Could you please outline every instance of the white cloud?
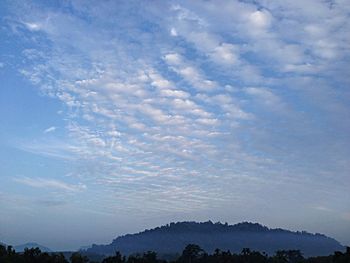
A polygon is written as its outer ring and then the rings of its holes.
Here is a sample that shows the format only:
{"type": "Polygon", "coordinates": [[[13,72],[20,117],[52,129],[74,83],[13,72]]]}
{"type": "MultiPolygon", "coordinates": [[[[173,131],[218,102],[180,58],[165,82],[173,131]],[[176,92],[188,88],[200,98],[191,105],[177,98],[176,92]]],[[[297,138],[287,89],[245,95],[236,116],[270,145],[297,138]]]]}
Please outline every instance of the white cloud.
{"type": "Polygon", "coordinates": [[[201,72],[195,67],[189,63],[185,61],[184,60],[179,54],[175,53],[171,53],[164,56],[165,61],[166,61],[171,69],[172,69],[182,77],[196,89],[210,91],[216,88],[217,88],[218,84],[214,81],[205,78],[201,72]]]}
{"type": "Polygon", "coordinates": [[[235,46],[231,44],[226,43],[222,43],[222,44],[216,47],[215,48],[213,53],[212,54],[213,60],[215,60],[218,64],[222,63],[227,64],[235,64],[239,62],[238,48],[235,46]]]}
{"type": "Polygon", "coordinates": [[[170,54],[166,54],[164,57],[167,63],[169,63],[171,65],[180,65],[182,63],[182,59],[180,55],[176,53],[168,53],[170,54]]]}
{"type": "Polygon", "coordinates": [[[54,126],[52,126],[44,130],[44,133],[48,133],[53,132],[58,128],[54,126]]]}
{"type": "Polygon", "coordinates": [[[253,30],[256,29],[263,30],[261,29],[266,30],[271,24],[271,16],[267,10],[263,10],[263,11],[258,10],[256,11],[255,11],[249,15],[249,21],[252,25],[254,27],[253,30]]]}
{"type": "Polygon", "coordinates": [[[202,124],[209,125],[214,126],[212,125],[216,125],[218,124],[218,120],[217,119],[201,118],[196,120],[198,121],[198,122],[202,124]]]}
{"type": "Polygon", "coordinates": [[[38,31],[42,28],[40,24],[38,23],[32,23],[26,22],[28,23],[24,23],[27,28],[32,31],[38,31]]]}
{"type": "Polygon", "coordinates": [[[172,35],[170,36],[178,36],[177,32],[175,28],[171,28],[170,34],[172,35]]]}
{"type": "Polygon", "coordinates": [[[162,96],[168,97],[172,97],[181,98],[185,99],[190,97],[190,94],[184,91],[180,90],[176,90],[164,89],[166,90],[161,90],[160,93],[162,96]]]}

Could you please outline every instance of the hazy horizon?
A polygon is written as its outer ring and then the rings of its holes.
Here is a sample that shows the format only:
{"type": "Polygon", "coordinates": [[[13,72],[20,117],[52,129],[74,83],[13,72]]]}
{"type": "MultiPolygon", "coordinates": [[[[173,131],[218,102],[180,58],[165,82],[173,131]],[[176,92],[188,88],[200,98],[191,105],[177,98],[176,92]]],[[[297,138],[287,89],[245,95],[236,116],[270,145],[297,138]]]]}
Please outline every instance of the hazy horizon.
{"type": "MultiPolygon", "coordinates": [[[[135,234],[143,232],[146,230],[155,229],[156,227],[160,227],[169,226],[169,224],[173,223],[186,222],[193,222],[200,223],[211,222],[214,224],[219,223],[223,224],[234,225],[240,223],[257,223],[263,226],[267,225],[260,224],[259,222],[252,222],[246,221],[238,222],[231,224],[227,222],[223,222],[217,221],[215,222],[211,220],[203,221],[197,221],[187,220],[189,221],[184,221],[170,222],[155,226],[143,229],[138,231],[125,233],[117,234],[112,238],[101,243],[91,242],[93,243],[79,245],[75,247],[71,247],[68,249],[63,249],[65,248],[58,249],[49,247],[44,244],[30,240],[26,242],[15,244],[4,243],[5,245],[9,245],[14,246],[14,247],[32,243],[33,244],[35,244],[46,247],[52,251],[77,251],[77,250],[92,246],[93,244],[98,245],[107,245],[111,243],[115,239],[122,236],[129,234],[135,234]]],[[[300,230],[283,229],[285,230],[289,230],[295,232],[299,232],[306,231],[307,233],[316,234],[323,234],[321,233],[312,233],[305,230],[300,230]]],[[[267,226],[270,229],[282,229],[279,227],[269,227],[267,226]]],[[[340,244],[344,246],[350,246],[347,244],[340,244]]],[[[334,237],[329,237],[332,238],[334,237]]]]}
{"type": "Polygon", "coordinates": [[[344,245],[350,245],[350,12],[350,1],[297,0],[255,1],[85,1],[81,0],[29,1],[0,1],[0,180],[0,242],[16,245],[34,241],[55,250],[70,250],[94,243],[108,243],[118,235],[137,232],[176,221],[219,221],[233,224],[244,221],[257,222],[269,227],[321,233],[334,238],[344,245]]]}

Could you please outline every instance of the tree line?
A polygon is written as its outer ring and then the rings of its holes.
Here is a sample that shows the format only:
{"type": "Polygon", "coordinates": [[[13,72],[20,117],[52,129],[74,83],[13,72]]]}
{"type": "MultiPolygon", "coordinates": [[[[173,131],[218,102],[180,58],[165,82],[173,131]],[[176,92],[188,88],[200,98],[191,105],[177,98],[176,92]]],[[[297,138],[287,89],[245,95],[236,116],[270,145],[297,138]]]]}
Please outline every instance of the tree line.
{"type": "MultiPolygon", "coordinates": [[[[189,244],[185,248],[180,256],[174,260],[165,260],[157,258],[157,253],[151,251],[141,254],[131,255],[127,257],[122,255],[120,252],[116,252],[114,256],[105,257],[100,263],[350,263],[350,247],[347,247],[346,252],[335,251],[333,255],[324,256],[305,258],[299,250],[279,250],[274,255],[270,256],[263,252],[253,251],[248,248],[244,248],[240,253],[236,254],[229,251],[222,251],[217,248],[213,254],[207,254],[200,246],[193,244],[189,244]]],[[[0,262],[3,263],[99,263],[96,261],[90,260],[88,256],[76,251],[70,255],[68,260],[63,253],[51,253],[43,252],[38,248],[25,249],[22,253],[17,252],[10,246],[0,245],[0,262]]]]}

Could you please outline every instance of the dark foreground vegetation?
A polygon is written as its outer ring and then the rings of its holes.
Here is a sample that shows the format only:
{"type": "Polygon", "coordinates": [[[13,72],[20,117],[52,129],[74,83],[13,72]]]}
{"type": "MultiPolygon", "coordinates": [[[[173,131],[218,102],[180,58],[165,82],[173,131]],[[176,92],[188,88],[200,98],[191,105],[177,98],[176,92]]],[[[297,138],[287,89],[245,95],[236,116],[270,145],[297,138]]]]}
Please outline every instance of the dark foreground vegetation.
{"type": "MultiPolygon", "coordinates": [[[[176,259],[168,261],[157,258],[157,254],[151,251],[141,254],[131,255],[128,257],[123,256],[117,251],[114,256],[104,258],[101,262],[104,263],[350,263],[350,247],[348,247],[345,253],[337,251],[333,255],[305,258],[299,250],[282,250],[278,251],[272,256],[245,248],[238,255],[229,251],[221,251],[217,248],[213,254],[208,254],[197,245],[191,244],[186,246],[181,255],[176,259]]],[[[61,253],[51,253],[43,252],[38,248],[25,249],[24,253],[18,253],[10,246],[0,245],[0,263],[87,263],[99,262],[90,260],[88,256],[77,252],[72,253],[68,259],[61,253]]]]}

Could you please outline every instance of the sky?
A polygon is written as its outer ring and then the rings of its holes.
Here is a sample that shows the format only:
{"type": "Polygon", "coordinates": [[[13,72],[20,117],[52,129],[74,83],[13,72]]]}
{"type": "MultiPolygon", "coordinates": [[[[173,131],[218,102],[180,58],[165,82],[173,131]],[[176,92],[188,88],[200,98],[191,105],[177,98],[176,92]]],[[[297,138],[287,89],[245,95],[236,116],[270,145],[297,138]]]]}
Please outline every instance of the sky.
{"type": "Polygon", "coordinates": [[[0,3],[0,241],[15,245],[31,241],[59,250],[76,249],[84,245],[108,243],[118,235],[137,232],[171,222],[188,220],[236,223],[243,221],[258,222],[267,226],[322,233],[335,238],[345,245],[350,243],[350,2],[346,0],[328,1],[324,0],[188,1],[87,1],[83,0],[41,1],[15,1],[5,0],[0,3]]]}

